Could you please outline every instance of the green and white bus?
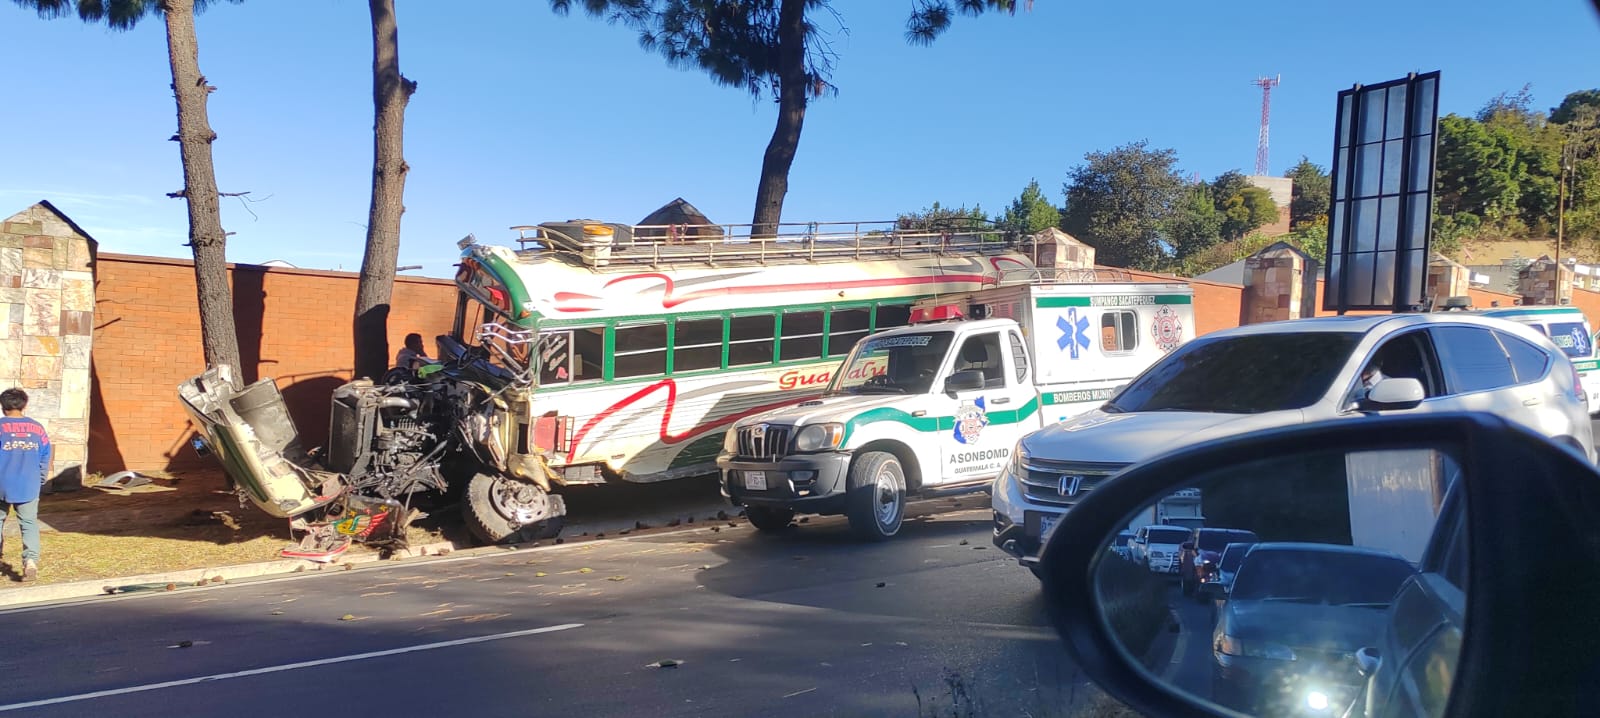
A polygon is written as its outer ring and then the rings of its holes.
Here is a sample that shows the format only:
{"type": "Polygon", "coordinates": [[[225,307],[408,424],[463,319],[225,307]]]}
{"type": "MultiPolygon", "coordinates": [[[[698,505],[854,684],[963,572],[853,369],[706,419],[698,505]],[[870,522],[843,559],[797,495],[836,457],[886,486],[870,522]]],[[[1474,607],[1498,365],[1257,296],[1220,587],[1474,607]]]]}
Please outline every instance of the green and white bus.
{"type": "Polygon", "coordinates": [[[999,285],[1007,275],[1028,276],[1035,267],[1025,252],[996,232],[905,231],[889,223],[784,225],[776,238],[755,239],[731,226],[632,226],[594,222],[566,222],[522,228],[521,250],[464,242],[457,282],[459,294],[454,331],[440,340],[443,357],[449,345],[484,345],[510,375],[526,372],[529,381],[509,384],[503,395],[515,420],[507,457],[533,474],[535,461],[555,483],[652,482],[712,472],[725,429],[737,419],[820,395],[854,342],[873,332],[908,324],[912,302],[930,296],[968,292],[999,285]]]}

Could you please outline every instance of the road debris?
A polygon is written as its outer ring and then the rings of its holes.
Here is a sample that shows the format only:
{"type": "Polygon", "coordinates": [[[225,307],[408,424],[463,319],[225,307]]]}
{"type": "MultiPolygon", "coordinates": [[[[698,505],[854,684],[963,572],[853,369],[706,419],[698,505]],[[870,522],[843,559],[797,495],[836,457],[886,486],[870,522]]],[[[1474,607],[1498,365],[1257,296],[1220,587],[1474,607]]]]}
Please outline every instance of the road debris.
{"type": "Polygon", "coordinates": [[[675,668],[680,666],[683,662],[681,659],[663,659],[645,666],[647,668],[675,668]]]}
{"type": "Polygon", "coordinates": [[[785,699],[790,698],[816,691],[817,689],[816,687],[813,687],[787,694],[782,697],[785,699]]]}
{"type": "Polygon", "coordinates": [[[969,541],[965,539],[962,539],[958,544],[964,546],[969,545],[969,541]]]}
{"type": "Polygon", "coordinates": [[[578,573],[582,574],[586,574],[593,573],[593,568],[584,567],[579,569],[578,568],[578,573]]]}
{"type": "Polygon", "coordinates": [[[540,571],[534,574],[535,577],[541,577],[539,578],[545,577],[548,575],[546,572],[540,571]]]}
{"type": "Polygon", "coordinates": [[[618,582],[627,580],[627,577],[623,575],[616,575],[614,576],[606,577],[608,581],[618,582]]]}

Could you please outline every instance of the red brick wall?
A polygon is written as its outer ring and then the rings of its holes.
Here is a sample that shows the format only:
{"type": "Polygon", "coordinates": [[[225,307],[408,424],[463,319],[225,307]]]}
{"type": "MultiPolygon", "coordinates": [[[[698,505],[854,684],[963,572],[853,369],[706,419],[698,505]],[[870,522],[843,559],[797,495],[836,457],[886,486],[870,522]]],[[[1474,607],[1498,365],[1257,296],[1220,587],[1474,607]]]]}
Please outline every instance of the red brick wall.
{"type": "Polygon", "coordinates": [[[1485,309],[1493,307],[1496,301],[1500,307],[1508,307],[1516,305],[1521,297],[1515,294],[1477,288],[1469,288],[1469,294],[1473,307],[1479,309],[1485,309]]]}
{"type": "MultiPolygon", "coordinates": [[[[100,253],[96,270],[97,290],[93,346],[89,470],[108,473],[126,468],[151,469],[200,465],[187,443],[194,431],[176,395],[177,383],[204,370],[192,264],[188,261],[100,253]]],[[[239,265],[229,266],[245,379],[275,378],[309,447],[325,444],[330,391],[351,376],[351,322],[357,278],[355,274],[239,265]]],[[[422,332],[432,354],[432,337],[450,330],[455,293],[450,281],[401,276],[396,281],[389,320],[391,353],[398,350],[406,332],[422,332]]]]}

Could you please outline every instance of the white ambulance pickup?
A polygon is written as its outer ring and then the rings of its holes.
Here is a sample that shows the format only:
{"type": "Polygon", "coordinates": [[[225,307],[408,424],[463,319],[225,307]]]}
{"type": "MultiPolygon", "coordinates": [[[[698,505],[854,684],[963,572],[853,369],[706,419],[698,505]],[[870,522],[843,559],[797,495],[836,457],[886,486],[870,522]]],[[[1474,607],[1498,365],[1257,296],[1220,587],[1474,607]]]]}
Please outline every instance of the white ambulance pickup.
{"type": "Polygon", "coordinates": [[[856,535],[882,541],[899,532],[908,498],[987,489],[1010,460],[1014,445],[1026,433],[1099,405],[1118,387],[1194,335],[1191,289],[1186,285],[1163,283],[1033,283],[961,296],[946,304],[926,303],[912,312],[912,325],[872,334],[860,340],[828,378],[825,392],[806,401],[739,420],[729,430],[718,458],[723,495],[759,529],[772,532],[788,527],[796,513],[845,514],[856,535]],[[967,319],[972,315],[1008,318],[967,319]]]}

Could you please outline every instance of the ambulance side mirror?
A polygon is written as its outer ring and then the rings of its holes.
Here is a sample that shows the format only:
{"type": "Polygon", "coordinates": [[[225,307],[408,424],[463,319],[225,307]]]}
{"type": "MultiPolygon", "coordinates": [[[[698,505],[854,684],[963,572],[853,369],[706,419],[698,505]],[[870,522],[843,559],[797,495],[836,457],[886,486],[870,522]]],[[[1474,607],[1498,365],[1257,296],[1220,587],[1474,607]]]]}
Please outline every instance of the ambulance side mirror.
{"type": "Polygon", "coordinates": [[[947,378],[944,384],[944,391],[953,397],[957,392],[980,390],[985,387],[986,381],[982,371],[969,369],[956,372],[947,378]]]}

